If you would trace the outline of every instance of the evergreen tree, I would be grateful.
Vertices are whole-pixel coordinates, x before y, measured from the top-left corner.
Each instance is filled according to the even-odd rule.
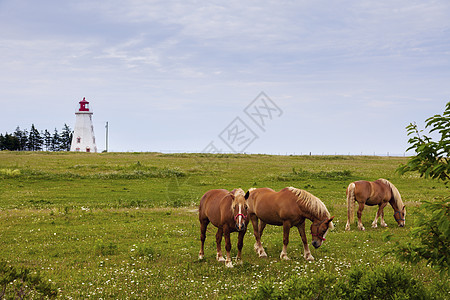
[[[39,132],[36,128],[34,124],[32,124],[30,132],[26,130],[21,130],[19,126],[16,127],[14,134],[0,134],[0,150],[23,151],[38,151],[42,150],[51,151],[70,151],[71,141],[72,143],[73,132],[67,124],[65,124],[60,135],[58,131],[55,127],[53,135],[47,130]]]
[[[42,149],[43,139],[40,134],[38,130],[35,127],[33,123],[31,127],[28,139],[28,147],[30,151],[38,151]]]
[[[5,138],[4,138],[3,134],[0,134],[0,151],[3,150],[5,150],[4,143]]]
[[[18,140],[19,145],[17,150],[21,151],[26,150],[28,137],[28,133],[26,130],[22,131],[18,125],[14,133],[14,135]]]
[[[10,134],[6,133],[3,137],[3,135],[0,135],[0,149],[3,150],[8,150],[13,151],[18,150],[19,144],[18,139],[14,136]]]
[[[56,128],[55,127],[54,133],[52,137],[51,143],[51,147],[50,150],[53,151],[60,151],[60,145],[61,139],[58,132]]]
[[[51,151],[52,137],[51,133],[46,129],[45,130],[43,133],[43,136],[45,148],[46,151]]]
[[[70,148],[72,140],[73,133],[69,126],[66,124],[65,123],[60,136],[61,140],[60,149],[62,151],[70,151]]]

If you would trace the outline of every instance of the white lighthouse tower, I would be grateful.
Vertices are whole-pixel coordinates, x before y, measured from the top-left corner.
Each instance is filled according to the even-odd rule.
[[[93,113],[89,109],[89,102],[84,99],[79,102],[80,106],[78,111],[74,113],[76,114],[76,121],[70,151],[87,152],[97,152],[97,148],[95,140],[92,118]]]

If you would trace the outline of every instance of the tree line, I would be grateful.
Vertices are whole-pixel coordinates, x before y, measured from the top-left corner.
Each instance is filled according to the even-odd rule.
[[[27,129],[21,130],[18,125],[15,132],[11,134],[8,133],[0,134],[0,150],[21,151],[70,151],[70,148],[73,135],[72,129],[65,123],[60,133],[55,127],[53,134],[46,129],[43,131],[39,131],[33,123],[29,132]]]

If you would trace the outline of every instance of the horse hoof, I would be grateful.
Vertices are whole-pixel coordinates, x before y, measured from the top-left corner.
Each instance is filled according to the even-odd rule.
[[[291,259],[286,255],[288,254],[283,253],[281,254],[280,255],[280,259],[289,260]]]
[[[254,250],[257,251],[259,250],[259,247],[257,243],[255,243],[254,246]]]
[[[231,261],[227,263],[224,265],[228,268],[233,268],[233,265]]]
[[[243,261],[240,259],[239,258],[236,262],[237,265],[243,265]]]
[[[216,260],[217,258],[217,261],[221,262],[224,262],[225,260],[226,259],[222,256],[217,256]]]
[[[346,231],[350,231],[350,225],[346,225],[345,229]]]
[[[201,260],[205,257],[203,255],[199,255],[199,258],[197,259]]]
[[[372,228],[377,228],[377,224],[372,224]]]
[[[313,256],[311,255],[307,257],[304,258],[308,261],[314,261],[315,260]]]
[[[261,258],[267,258],[267,254],[264,252],[262,253],[260,253],[259,256]]]

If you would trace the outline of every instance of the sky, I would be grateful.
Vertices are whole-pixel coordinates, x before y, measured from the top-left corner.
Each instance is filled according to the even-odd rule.
[[[33,123],[38,130],[61,131],[65,123],[73,129],[78,102],[85,97],[93,113],[93,123],[99,152],[106,148],[105,123],[109,124],[108,151],[165,152],[224,152],[286,154],[404,155],[408,146],[407,125],[414,121],[423,129],[426,118],[443,112],[450,95],[450,4],[447,0],[427,1],[404,0],[392,1],[211,1],[80,0],[74,1],[39,0],[0,0],[0,133],[13,133],[16,128],[29,129]]]

